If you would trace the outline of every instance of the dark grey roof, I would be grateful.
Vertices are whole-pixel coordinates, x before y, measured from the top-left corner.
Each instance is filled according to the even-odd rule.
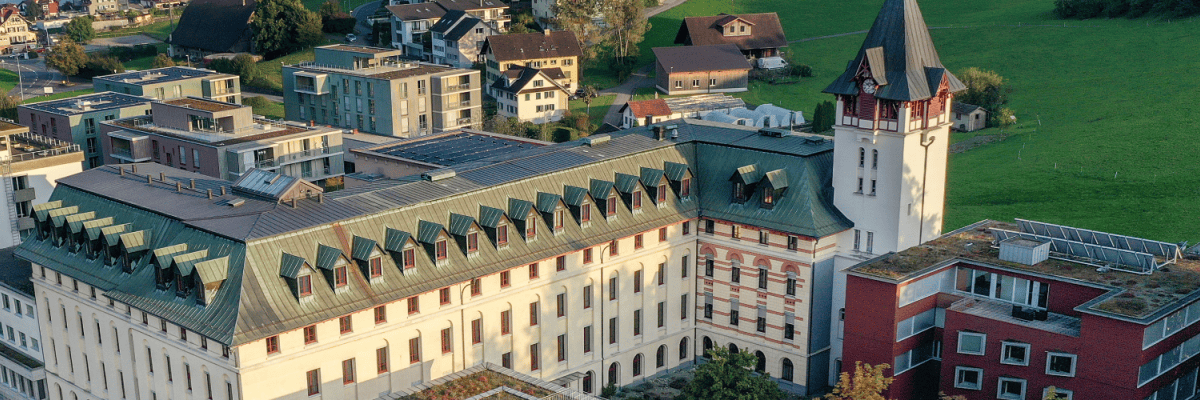
[[[483,21],[464,12],[459,10],[449,10],[441,19],[430,28],[431,31],[441,33],[445,40],[453,41],[457,41]]]
[[[110,81],[116,83],[133,83],[141,85],[162,83],[221,75],[227,75],[215,71],[204,69],[179,66],[173,66],[137,71],[133,71],[94,77],[93,81]]]
[[[495,35],[487,37],[484,45],[480,50],[480,54],[491,52],[497,61],[521,60],[547,58],[578,57],[583,56],[580,44],[575,34],[569,31],[543,31],[530,33]]]
[[[777,13],[767,13],[734,15],[724,14],[713,16],[687,17],[681,24],[673,43],[694,46],[720,44],[732,44],[737,45],[739,49],[747,51],[758,49],[772,49],[787,46],[787,41]],[[734,20],[742,20],[752,24],[751,35],[725,36],[723,30],[725,25]]]
[[[111,234],[146,231],[151,252],[182,244],[162,252],[173,260],[185,254],[204,252],[184,259],[191,267],[227,265],[227,277],[209,305],[204,307],[154,288],[151,257],[140,258],[130,275],[45,240],[29,240],[16,250],[19,256],[99,287],[110,297],[182,325],[221,343],[236,345],[506,269],[700,216],[746,223],[809,237],[825,237],[845,230],[853,225],[832,206],[830,181],[833,141],[801,136],[767,137],[753,128],[682,119],[676,140],[654,140],[647,126],[616,133],[608,142],[591,145],[578,141],[497,154],[492,157],[450,167],[457,175],[433,181],[409,177],[326,194],[324,201],[298,199],[296,207],[249,197],[238,207],[226,204],[237,195],[215,193],[211,200],[204,190],[225,182],[155,164],[139,164],[137,176],[106,166],[61,179],[48,205],[34,212],[43,221],[88,212],[121,229]],[[357,275],[335,294],[331,285],[314,283],[311,301],[298,302],[286,277],[296,275],[305,261],[317,268],[327,268],[369,241],[381,243],[386,251],[398,251],[416,234],[422,243],[432,243],[448,224],[455,225],[478,213],[480,226],[494,226],[504,219],[524,220],[540,198],[549,205],[560,195],[581,202],[586,191],[595,197],[606,197],[616,182],[637,188],[643,175],[654,177],[660,169],[664,176],[680,178],[691,170],[697,188],[689,199],[672,196],[658,207],[644,207],[635,215],[626,207],[618,207],[617,218],[593,220],[589,228],[567,223],[562,232],[527,242],[512,234],[504,250],[481,242],[478,253],[468,258],[463,251],[453,251],[435,268],[430,255],[419,251],[415,267],[401,271],[393,257],[383,257],[384,275],[378,282]],[[739,167],[755,163],[765,171],[786,170],[788,192],[770,209],[731,203],[729,176]],[[198,191],[175,189],[174,181],[197,178]],[[159,172],[167,174],[169,183],[157,182]],[[329,279],[323,274],[314,274],[313,280]],[[451,213],[468,217],[451,220]],[[147,184],[147,172],[155,179]]]
[[[957,102],[952,102],[952,111],[957,113],[968,114],[973,112],[980,109],[981,111],[982,107],[974,105],[959,102],[955,101]]]
[[[659,64],[668,72],[724,71],[729,70],[750,70],[752,67],[745,57],[735,45],[729,44],[720,44],[718,45],[666,47],[657,47],[652,49]]]
[[[560,85],[557,79],[561,79],[562,73],[561,68],[546,68],[542,69],[526,66],[521,66],[517,67],[513,67],[501,74],[509,79],[497,79],[492,83],[491,88],[498,90],[513,93],[520,93],[527,89],[534,91],[541,91],[553,88],[557,88],[561,91],[570,93],[568,89]],[[539,76],[543,77],[547,84],[540,87],[531,87],[530,84]]]
[[[49,113],[68,116],[78,115],[98,111],[110,110],[142,105],[148,105],[153,100],[144,97],[112,92],[101,92],[68,98],[38,102],[21,105],[18,107]]]
[[[449,11],[464,11],[481,10],[495,8],[507,8],[508,5],[499,0],[433,0],[439,5]]]
[[[14,256],[14,252],[15,246],[10,248],[0,249],[0,283],[15,290],[26,294],[31,297],[34,295],[33,286],[30,280],[32,273],[32,267],[29,261],[18,258]]]
[[[439,166],[449,166],[476,161],[499,155],[517,152],[543,146],[549,143],[515,137],[464,130],[406,140],[367,149],[366,152],[386,155]]]
[[[398,19],[404,21],[420,20],[440,18],[446,14],[446,10],[436,3],[428,2],[426,3],[402,4],[400,5],[386,6],[386,9],[392,13]]]
[[[247,42],[251,34],[249,23],[257,7],[256,0],[191,0],[181,16],[176,28],[169,37],[169,42],[174,45],[219,53],[244,51],[241,44]]]
[[[965,85],[942,65],[918,6],[916,0],[886,0],[855,59],[849,63],[845,72],[823,91],[827,93],[847,95],[857,95],[859,91],[858,74],[865,62],[870,66],[869,70],[879,84],[875,97],[892,100],[905,101],[923,100],[935,96],[944,77],[950,92],[957,92],[965,89]]]

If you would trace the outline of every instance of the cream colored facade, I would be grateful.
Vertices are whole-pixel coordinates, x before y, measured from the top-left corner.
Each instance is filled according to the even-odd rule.
[[[36,42],[36,36],[29,28],[29,24],[22,16],[17,13],[13,12],[0,24],[0,32],[3,32],[0,36],[0,46],[10,46]]]
[[[514,117],[523,122],[543,123],[552,122],[560,120],[568,108],[568,98],[571,93],[553,86],[550,90],[532,91],[515,95],[502,91],[495,91],[496,98],[498,105],[497,111],[499,115],[507,117]]]
[[[525,66],[541,69],[550,68],[560,68],[563,74],[564,78],[557,80],[559,84],[565,87],[570,91],[576,90],[579,77],[579,57],[545,58],[534,58],[515,60],[508,60],[501,62],[497,61],[494,54],[490,51],[485,54],[486,62],[487,82],[492,82],[504,72],[510,69]]]

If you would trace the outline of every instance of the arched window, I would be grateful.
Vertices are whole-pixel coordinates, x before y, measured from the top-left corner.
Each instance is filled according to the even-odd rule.
[[[613,386],[617,385],[618,381],[618,364],[614,362],[614,363],[610,364],[608,371],[608,385],[613,385]]]
[[[642,375],[642,365],[643,359],[642,354],[636,354],[633,360],[632,371],[632,375],[635,377]]]
[[[682,360],[687,359],[689,352],[688,339],[689,338],[685,337],[681,339],[679,346],[679,359]]]
[[[587,371],[583,378],[582,384],[584,393],[593,393],[593,385],[594,373],[591,371]]]
[[[756,351],[755,356],[757,360],[755,367],[755,371],[761,373],[765,372],[766,366],[766,359],[764,353],[760,351]]]
[[[665,364],[666,353],[667,349],[665,345],[661,345],[658,349],[656,353],[656,361],[655,368],[664,368]]]
[[[711,358],[710,351],[713,347],[713,343],[711,339],[707,336],[703,338],[702,346],[703,352],[703,358]]]
[[[792,382],[794,379],[794,368],[792,362],[787,358],[783,358],[781,362],[782,366],[781,375],[780,374],[781,379],[788,382]]]
[[[865,162],[866,156],[865,148],[860,147],[859,156],[859,165],[857,165],[861,168],[865,166]]]
[[[872,150],[872,169],[878,169],[878,163],[879,157],[878,150]]]
[[[730,343],[728,346],[730,353],[739,353],[739,349],[737,345],[733,343]]]

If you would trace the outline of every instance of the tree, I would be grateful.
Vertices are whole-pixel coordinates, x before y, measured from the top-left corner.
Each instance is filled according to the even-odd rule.
[[[41,6],[42,5],[35,1],[29,3],[26,8],[26,17],[30,20],[36,20],[44,18],[44,11]]]
[[[645,34],[651,27],[649,21],[644,17],[645,5],[644,0],[603,0],[602,5],[602,10],[608,31],[605,37],[616,63],[630,64],[632,60],[629,58],[638,56],[639,50],[638,44],[644,39]]]
[[[587,107],[587,113],[590,114],[590,104],[597,95],[598,93],[594,86],[589,85],[585,85],[581,87],[582,92],[582,99]]]
[[[64,31],[69,38],[77,43],[84,43],[95,37],[95,30],[93,29],[91,17],[84,16],[71,19],[64,27]]]
[[[74,42],[67,37],[52,48],[46,58],[46,65],[59,71],[65,75],[70,76],[77,75],[88,61],[88,58],[82,46]]]
[[[893,382],[894,378],[884,376],[884,371],[891,366],[885,363],[874,366],[856,361],[853,375],[847,372],[841,373],[838,383],[829,394],[824,395],[826,400],[885,400],[881,393]]]
[[[253,57],[247,54],[240,54],[230,59],[216,59],[209,63],[210,68],[218,72],[230,74],[238,75],[243,84],[248,84],[259,76],[256,63]]]
[[[990,115],[989,120],[989,124],[1005,128],[1009,127],[1016,122],[1016,117],[1013,111],[1007,107],[1001,107]]]
[[[529,25],[535,25],[535,21],[533,15],[527,11],[516,13],[513,17],[513,21],[509,27],[508,33],[512,34],[529,33],[534,31]]]
[[[760,375],[750,372],[756,363],[756,357],[746,352],[732,353],[720,346],[709,350],[710,361],[701,365],[695,369],[694,377],[683,389],[677,399],[684,400],[779,400],[784,398],[784,394],[779,388],[766,374]]]
[[[152,68],[159,68],[175,66],[176,64],[174,60],[170,57],[164,53],[158,53],[154,58],[152,62]]]
[[[323,20],[334,15],[341,13],[342,11],[340,3],[336,0],[327,0],[319,6],[318,12]]]
[[[263,0],[258,3],[258,7],[250,24],[253,35],[253,42],[258,52],[269,58],[274,58],[294,52],[314,45],[320,42],[323,37],[320,17],[315,13],[306,9],[298,0]]]
[[[834,124],[836,116],[834,103],[829,101],[825,101],[818,104],[813,114],[812,129],[813,132],[818,133],[825,132],[831,129]]]
[[[982,107],[992,115],[989,119],[988,126],[997,126],[999,121],[998,114],[1001,107],[1008,103],[1009,94],[1013,91],[1005,82],[1003,77],[992,71],[983,70],[975,67],[970,67],[960,72],[958,77],[968,89],[955,95],[955,101]]]
[[[18,120],[17,111],[17,106],[21,104],[21,99],[15,96],[5,95],[0,95],[0,118],[6,118],[13,121]]]
[[[551,7],[555,16],[553,24],[561,29],[572,32],[583,46],[583,59],[589,59],[595,55],[597,46],[592,45],[601,42],[601,30],[593,21],[593,16],[598,14],[601,9],[601,1],[558,1],[553,3]]]

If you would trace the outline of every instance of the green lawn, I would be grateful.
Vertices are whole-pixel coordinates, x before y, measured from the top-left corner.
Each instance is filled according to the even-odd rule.
[[[129,60],[122,63],[127,70],[145,70],[153,68],[153,61],[156,55],[152,56],[142,57]],[[168,45],[164,43],[161,43],[156,45],[161,53],[166,53],[167,51]]]
[[[378,1],[376,0],[340,0],[343,10],[348,13],[357,7],[358,7],[371,1]],[[301,0],[302,4],[307,8],[315,12],[318,11],[321,4],[328,0]]]
[[[114,31],[98,31],[96,36],[101,38],[127,36],[138,34],[145,34],[160,40],[165,40],[170,33],[174,30],[175,25],[172,20],[153,23],[145,26],[133,28],[122,29]]]
[[[268,101],[268,104],[264,106],[256,106],[252,108],[255,114],[274,119],[283,119],[285,114],[283,103]]]
[[[950,230],[986,218],[1005,220],[1021,217],[1170,241],[1200,241],[1200,201],[1200,164],[1195,161],[1200,145],[1194,138],[1200,105],[1193,101],[1200,77],[1185,72],[1200,66],[1200,21],[1114,20],[1065,21],[1055,20],[1049,13],[1054,4],[1041,0],[923,0],[921,6],[929,27],[954,26],[930,31],[944,64],[954,72],[972,66],[993,70],[1008,79],[1014,89],[1009,106],[1016,111],[1020,125],[1007,140],[950,157],[945,229]],[[649,47],[669,45],[683,16],[716,14],[778,11],[790,40],[868,29],[883,0],[850,0],[835,2],[808,0],[767,0],[730,2],[726,0],[691,0],[650,20],[654,26],[642,46],[643,63],[651,62]],[[811,65],[817,76],[796,83],[770,86],[755,82],[747,93],[735,94],[753,104],[770,103],[803,111],[809,119],[817,102],[833,99],[820,91],[839,74],[858,49],[865,34],[793,43],[783,51],[793,60]],[[971,135],[956,134],[955,141]]]
[[[58,92],[48,95],[40,96],[27,99],[22,102],[23,104],[54,100],[73,97],[93,93],[94,89],[82,89],[72,91]]]
[[[314,51],[310,48],[292,54],[274,59],[261,61],[257,63],[259,75],[264,77],[269,85],[263,89],[282,90],[282,77],[281,73],[282,65],[291,65],[306,61],[314,61]]]
[[[588,105],[581,100],[570,100],[568,105],[570,110],[574,112],[588,112],[589,115],[589,122],[598,129],[604,122],[604,117],[615,99],[615,94],[593,98],[590,105],[590,113],[588,110]]]
[[[17,74],[13,71],[6,69],[0,68],[0,93],[7,93],[17,86],[19,81]]]

